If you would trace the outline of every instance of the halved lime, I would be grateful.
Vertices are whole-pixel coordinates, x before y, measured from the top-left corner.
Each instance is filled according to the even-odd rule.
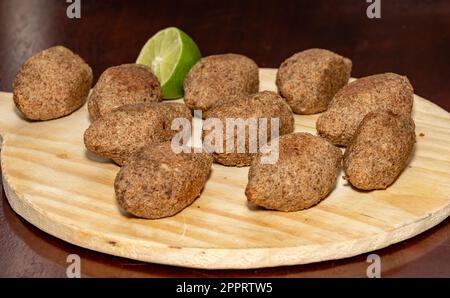
[[[194,64],[201,58],[201,54],[195,42],[185,33],[179,29],[174,27],[169,27],[158,32],[148,40],[141,50],[141,51],[135,63],[146,65],[150,67],[159,80],[161,84],[164,99],[169,99],[178,98],[183,96],[183,82],[187,73]]]

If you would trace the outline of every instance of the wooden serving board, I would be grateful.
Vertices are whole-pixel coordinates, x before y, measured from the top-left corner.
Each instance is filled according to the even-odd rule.
[[[214,164],[212,173],[200,197],[190,206],[175,216],[158,220],[147,220],[130,217],[121,212],[115,200],[113,182],[119,166],[86,152],[82,136],[89,123],[86,106],[64,118],[43,122],[27,122],[16,110],[10,93],[0,93],[0,129],[3,139],[1,159],[4,187],[9,203],[16,212],[38,228],[65,241],[90,249],[110,254],[143,261],[188,267],[214,269],[233,268],[254,268],[301,264],[348,257],[378,249],[412,237],[440,223],[450,215],[450,114],[427,100],[416,95],[413,114],[416,125],[417,141],[413,158],[399,179],[385,191],[360,192],[350,187],[340,174],[335,190],[317,206],[307,210],[291,213],[262,210],[247,205],[244,191],[247,181],[248,168],[230,168]],[[307,116],[295,115],[296,131],[315,132],[316,115]],[[276,69],[260,69],[261,90],[277,90],[274,83]]]

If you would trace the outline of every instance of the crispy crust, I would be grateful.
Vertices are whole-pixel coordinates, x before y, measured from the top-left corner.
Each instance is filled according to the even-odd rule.
[[[339,89],[346,85],[350,77],[352,63],[349,59],[324,49],[310,49],[295,54],[283,62],[278,69],[276,81],[277,86],[280,93],[286,100],[291,107],[294,113],[301,114],[312,114],[325,111],[332,98]]]
[[[48,120],[58,118],[69,114],[81,107],[84,103],[92,84],[93,75],[90,67],[82,58],[63,46],[55,46],[35,54],[28,59],[21,67],[15,78],[13,85],[13,98],[16,106],[25,117],[32,120]]]
[[[188,73],[184,82],[184,89],[185,91],[184,100],[188,108],[206,111],[216,105],[222,103],[232,100],[237,96],[251,94],[259,91],[259,86],[258,67],[254,61],[246,56],[235,54],[225,54],[221,55],[214,55],[203,58],[194,65]]]
[[[344,157],[344,170],[348,181],[354,186],[360,189],[365,190],[384,189],[391,185],[404,169],[413,149],[415,141],[415,126],[414,122],[410,116],[404,114],[396,115],[391,112],[383,111],[382,112],[370,113],[365,116],[358,129],[353,139],[347,148]]]
[[[294,131],[294,120],[292,112],[288,104],[277,93],[270,91],[265,91],[254,94],[243,96],[233,101],[224,103],[216,106],[208,111],[204,113],[205,118],[218,118],[223,122],[224,136],[223,149],[226,145],[226,118],[239,118],[245,121],[249,118],[267,118],[267,132],[269,135],[271,130],[270,118],[279,118],[279,135],[290,133]],[[245,153],[237,153],[237,131],[233,134],[234,142],[234,150],[236,153],[212,153],[215,162],[228,166],[249,166],[253,158],[256,153],[249,153],[249,133],[247,128],[245,134]],[[204,136],[210,131],[205,130]],[[270,134],[267,140],[270,140]],[[259,145],[256,147],[259,149]]]
[[[310,207],[316,204],[328,195],[335,186],[337,176],[342,159],[341,150],[324,139],[307,133],[293,133],[279,137],[279,158],[276,164],[261,164],[260,155],[253,161],[248,174],[249,178],[245,193],[249,202],[269,209],[284,211],[296,211]]]
[[[331,102],[328,110],[319,117],[316,123],[316,127],[319,134],[337,145],[346,146],[351,140],[356,131],[359,124],[367,113],[383,110],[389,110],[397,114],[411,114],[413,103],[413,89],[407,77],[392,73],[385,73],[361,78],[349,84],[340,90],[335,96]]]
[[[119,107],[126,104],[158,102],[162,100],[162,93],[159,81],[148,66],[137,64],[125,64],[117,66],[111,67],[103,72],[95,86],[89,98],[88,107],[90,116],[94,120]]]
[[[117,200],[121,208],[136,216],[145,218],[154,219],[171,216],[179,212],[188,206],[200,195],[211,169],[212,159],[208,154],[184,153],[175,154],[171,149],[170,141],[166,143],[147,145],[129,159],[117,174],[114,185]]]
[[[190,122],[192,117],[188,108],[183,103],[140,103],[121,106],[93,122],[85,132],[84,137],[84,142],[87,149],[97,155],[113,159],[117,164],[122,165],[126,159],[144,145],[150,143],[157,143],[169,141],[177,131],[171,129],[172,120],[180,117],[188,119]]]

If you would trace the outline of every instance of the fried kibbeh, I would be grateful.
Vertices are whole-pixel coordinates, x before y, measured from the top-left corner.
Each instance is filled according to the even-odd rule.
[[[110,158],[119,165],[122,165],[126,159],[144,145],[148,143],[158,143],[168,141],[177,133],[177,130],[171,130],[171,123],[176,118],[184,118],[191,121],[192,117],[189,109],[183,103],[139,103],[135,104],[124,105],[116,109],[94,121],[84,133],[84,142],[87,149],[96,154],[103,157]]]
[[[346,150],[344,156],[344,170],[346,174],[346,179],[354,186],[359,189],[366,190],[385,189],[394,182],[406,166],[408,160],[413,150],[415,139],[415,126],[414,122],[410,116],[406,114],[402,114],[396,115],[388,111],[373,112],[366,115],[359,126],[355,135]]]
[[[278,118],[279,124],[279,135],[290,133],[294,131],[294,119],[293,114],[289,106],[281,96],[274,92],[270,91],[264,91],[255,94],[242,96],[234,101],[227,102],[216,106],[205,112],[205,119],[211,118],[215,118],[220,120],[223,126],[223,152],[211,152],[215,162],[228,166],[249,166],[254,156],[259,148],[259,139],[255,138],[256,150],[251,152],[249,142],[250,131],[249,126],[244,126],[245,132],[244,141],[245,139],[245,151],[241,153],[238,152],[238,131],[235,127],[232,133],[227,134],[227,129],[231,129],[233,124],[229,122],[227,124],[227,119],[240,119],[246,122],[250,119],[254,120],[256,125],[261,117],[267,119],[267,129],[265,134],[269,142],[271,138],[271,118]],[[234,146],[232,152],[225,152],[227,141],[232,137]],[[264,132],[258,124],[257,133],[259,137],[260,131]],[[204,129],[204,135],[208,134],[211,130]],[[230,124],[230,128],[226,127]]]
[[[349,59],[324,49],[309,49],[295,54],[283,62],[280,66],[277,73],[276,82],[279,92],[286,100],[295,114],[313,114],[325,111],[336,92],[348,83],[352,67],[352,63]]]
[[[190,205],[200,194],[210,173],[212,162],[212,157],[205,153],[174,153],[169,142],[147,145],[128,159],[118,173],[114,184],[116,197],[121,208],[138,217],[156,219],[174,215]]]
[[[189,109],[206,111],[218,104],[224,103],[242,95],[252,94],[259,91],[259,74],[258,67],[253,60],[245,56],[237,54],[224,54],[220,55],[214,55],[202,58],[193,66],[187,75],[184,84],[184,92],[185,90],[184,100]]]
[[[67,48],[62,46],[55,46],[37,53],[32,56],[22,65],[15,78],[13,85],[13,99],[16,106],[23,116],[31,120],[47,120],[59,118],[67,115],[75,111],[83,105],[91,87],[93,78],[92,68],[80,57]]]
[[[333,143],[337,145],[347,146],[352,139],[357,129],[359,124],[368,113],[383,110],[389,110],[396,114],[405,114],[410,115],[413,107],[413,89],[407,77],[392,73],[385,73],[370,76],[358,79],[350,83],[341,89],[333,98],[327,111],[320,115],[316,123],[316,127],[319,135],[326,138]]]
[[[306,133],[292,133],[279,137],[279,158],[275,164],[262,164],[260,159],[262,155],[258,155],[253,161],[248,174],[248,183],[245,192],[248,202],[269,209],[291,212],[308,208],[316,204],[323,199],[333,190],[342,160],[342,153],[339,149],[323,138]]]
[[[94,120],[125,104],[158,102],[162,100],[162,93],[159,81],[148,66],[137,64],[125,64],[117,66],[111,67],[103,72],[95,85],[89,98],[88,105],[88,110],[91,117]]]

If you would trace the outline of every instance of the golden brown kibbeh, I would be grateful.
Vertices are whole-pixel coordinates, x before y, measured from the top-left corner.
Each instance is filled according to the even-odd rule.
[[[367,113],[383,110],[389,110],[397,114],[411,114],[413,103],[413,89],[407,77],[392,73],[384,73],[361,78],[352,82],[340,90],[332,100],[328,110],[320,115],[316,123],[316,127],[319,135],[326,138],[333,143],[337,145],[347,146],[353,137],[359,124]]]
[[[174,118],[184,118],[191,121],[192,117],[189,109],[183,103],[140,103],[121,106],[93,122],[85,132],[84,137],[84,142],[87,149],[92,152],[100,156],[113,159],[117,164],[122,165],[126,159],[144,145],[148,143],[158,143],[168,141],[178,132],[175,130],[171,130],[171,125]]]
[[[276,81],[277,86],[280,93],[286,100],[291,107],[294,113],[301,114],[312,114],[322,112],[326,110],[331,100],[338,90],[348,83],[352,67],[352,63],[349,59],[324,49],[309,49],[304,51],[297,53],[283,62],[278,69]]]
[[[126,104],[157,102],[161,101],[162,93],[159,81],[148,66],[137,64],[124,64],[118,66],[110,67],[103,72],[94,87],[88,101],[88,108],[90,116],[94,120],[108,113],[114,109]]]
[[[224,133],[223,136],[223,153],[212,152],[213,157],[215,162],[228,166],[249,166],[255,154],[250,152],[249,139],[249,126],[245,126],[245,152],[241,153],[237,152],[238,136],[237,128],[228,138],[233,138],[234,152],[225,152],[227,139],[227,119],[241,119],[246,122],[251,118],[255,120],[255,124],[261,118],[267,118],[267,140],[270,141],[271,123],[271,118],[278,118],[279,122],[279,135],[290,133],[294,131],[294,121],[293,114],[289,106],[284,99],[274,92],[270,91],[264,91],[255,94],[242,96],[233,101],[218,105],[205,112],[205,118],[216,118],[220,120],[223,126]],[[257,134],[261,133],[260,127],[258,126]],[[211,132],[205,129],[204,134]],[[259,150],[259,145],[256,141],[257,146],[256,149]]]
[[[346,178],[354,187],[364,190],[384,189],[391,185],[400,174],[405,167],[414,147],[415,139],[415,126],[414,122],[410,116],[404,114],[396,115],[391,112],[382,112],[370,113],[364,117],[353,139],[346,149],[344,157],[344,170],[346,174]]]
[[[37,53],[30,57],[21,67],[15,78],[13,85],[13,98],[16,106],[21,113],[27,118],[31,120],[48,120],[62,117],[71,113],[79,108],[83,105],[91,87],[93,78],[92,69],[82,58],[63,46],[55,46]]]
[[[279,158],[276,164],[264,164],[260,162],[261,155],[254,159],[250,168],[248,176],[248,182],[245,193],[249,202],[269,209],[292,212],[311,207],[323,199],[333,190],[342,160],[342,154],[340,150],[323,138],[306,133],[293,133],[279,137]]]
[[[146,145],[128,160],[118,173],[115,180],[115,192],[119,205],[126,211],[136,216],[151,219],[155,219],[174,215],[188,206],[200,195],[211,169],[212,159],[207,153],[173,153],[170,142]]]
[[[187,75],[184,84],[184,92],[185,90],[184,100],[189,109],[206,111],[214,106],[231,100],[238,96],[251,94],[259,91],[259,80],[258,67],[253,60],[245,56],[237,54],[224,54],[205,57],[198,61],[191,69]]]

